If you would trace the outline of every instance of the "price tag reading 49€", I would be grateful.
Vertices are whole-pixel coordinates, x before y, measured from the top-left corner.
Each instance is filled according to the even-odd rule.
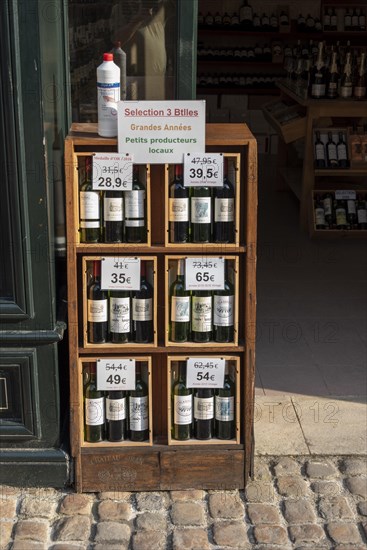
[[[101,264],[101,288],[104,290],[140,290],[140,258],[134,257],[103,257]]]
[[[102,391],[120,391],[135,390],[135,359],[108,358],[110,359],[97,359],[96,367],[97,383],[97,390]]]
[[[131,155],[114,153],[95,153],[93,156],[93,161],[92,172],[93,176],[92,183],[92,188],[95,190],[110,190],[123,191],[132,189],[133,169],[133,159]]]
[[[223,155],[220,153],[186,153],[184,156],[184,184],[186,187],[193,186],[223,187]]]
[[[208,358],[198,357],[194,357],[187,360],[187,377],[186,384],[188,388],[223,388],[224,384],[225,366],[225,359],[213,357]]]
[[[186,290],[224,290],[224,274],[225,262],[224,258],[218,257],[200,257],[198,258],[186,258],[185,263],[185,278]]]

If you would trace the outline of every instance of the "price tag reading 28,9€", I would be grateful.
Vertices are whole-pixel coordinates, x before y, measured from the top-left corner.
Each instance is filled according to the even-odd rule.
[[[193,186],[223,187],[223,155],[219,153],[186,153],[184,156],[184,184],[186,187]]]
[[[224,258],[218,257],[204,257],[194,258],[190,257],[185,259],[185,278],[186,290],[224,290],[224,274],[225,262]]]
[[[92,186],[93,190],[110,190],[123,191],[132,189],[132,181],[133,159],[131,155],[114,153],[94,153],[93,158],[92,175],[93,173]]]
[[[140,258],[134,257],[103,257],[101,264],[101,288],[104,290],[140,290]]]
[[[223,388],[224,384],[225,366],[225,359],[214,357],[207,358],[201,357],[194,357],[187,360],[187,377],[186,384],[188,388]]]
[[[97,390],[102,391],[121,391],[135,390],[135,359],[108,358],[110,359],[97,359],[96,365],[97,383]]]

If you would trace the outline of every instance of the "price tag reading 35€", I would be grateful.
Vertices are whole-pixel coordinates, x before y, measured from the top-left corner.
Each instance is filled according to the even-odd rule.
[[[123,191],[132,189],[132,181],[133,159],[131,155],[114,153],[95,153],[93,156],[93,161],[92,172],[93,176],[92,183],[92,188],[95,190],[110,190]]]
[[[186,187],[193,186],[223,187],[223,155],[220,153],[186,153],[184,156],[184,184]]]
[[[97,381],[97,390],[102,391],[120,391],[135,390],[135,359],[108,358],[110,359],[97,359],[96,367]]]
[[[224,258],[216,257],[200,257],[198,258],[186,258],[185,269],[186,277],[185,275],[186,290],[224,290],[224,272],[225,262]]]
[[[225,359],[214,357],[207,358],[199,357],[194,357],[187,360],[187,377],[186,384],[188,388],[223,388],[224,384],[225,366]]]
[[[101,264],[101,288],[104,290],[140,290],[140,258],[134,257],[103,257]]]

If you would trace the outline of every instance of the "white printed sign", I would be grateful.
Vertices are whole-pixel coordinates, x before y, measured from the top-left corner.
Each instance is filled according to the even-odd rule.
[[[187,360],[187,375],[186,384],[188,388],[223,388],[224,384],[225,366],[225,359],[214,357],[207,358],[201,357],[192,357]]]
[[[335,193],[335,199],[338,200],[356,200],[356,191],[352,190],[336,190]]]
[[[102,391],[122,391],[135,390],[135,359],[108,358],[110,359],[97,359],[96,365],[97,385],[97,390]]]
[[[224,258],[218,257],[202,257],[194,258],[190,257],[185,259],[185,280],[186,290],[223,290],[225,282],[224,271],[225,273],[225,262]]]
[[[134,257],[103,257],[101,264],[101,288],[104,290],[140,290],[140,273],[141,263],[140,258]]]
[[[93,153],[92,180],[92,188],[95,190],[107,190],[123,191],[132,189],[133,169],[133,160],[132,156],[128,154],[108,153]]]
[[[194,153],[186,153],[184,157],[184,184],[186,187],[197,186],[223,187],[223,155],[219,153],[206,154]]]

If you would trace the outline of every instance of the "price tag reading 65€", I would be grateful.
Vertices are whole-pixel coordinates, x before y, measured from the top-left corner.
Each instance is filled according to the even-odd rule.
[[[186,258],[185,263],[185,271],[186,275],[185,278],[186,290],[224,290],[224,272],[225,262],[224,258],[218,257],[200,257],[198,258]]]
[[[101,263],[101,288],[104,290],[140,290],[140,258],[134,257],[103,257]]]
[[[97,359],[96,367],[97,381],[97,391],[110,391],[123,390],[121,391],[135,390],[135,359],[108,358],[110,359]]]
[[[205,357],[194,357],[187,360],[187,377],[186,384],[188,388],[223,388],[224,384],[225,366],[225,359],[214,357],[207,358]]]
[[[132,179],[133,159],[131,155],[114,153],[95,153],[93,156],[93,161],[92,172],[93,176],[92,183],[92,188],[95,190],[110,190],[123,191],[132,189]]]
[[[219,153],[186,153],[184,156],[184,184],[186,187],[193,186],[223,187],[223,154]]]

